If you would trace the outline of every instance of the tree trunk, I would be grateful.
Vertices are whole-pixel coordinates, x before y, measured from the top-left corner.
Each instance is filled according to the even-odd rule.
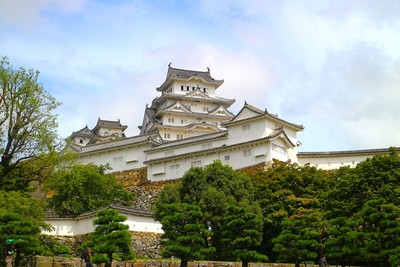
[[[181,259],[180,266],[181,267],[187,267],[188,265],[188,260],[186,259]]]
[[[242,267],[248,267],[249,262],[247,261],[242,261]]]

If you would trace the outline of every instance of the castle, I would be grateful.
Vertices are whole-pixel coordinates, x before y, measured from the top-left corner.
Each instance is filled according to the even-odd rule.
[[[139,128],[141,134],[127,138],[124,133],[127,127],[120,122],[98,119],[96,126],[92,130],[86,126],[70,135],[70,150],[76,154],[78,160],[84,164],[110,165],[112,172],[119,172],[145,168],[147,172],[147,181],[154,182],[179,179],[192,166],[205,166],[217,159],[235,169],[240,169],[261,164],[267,167],[275,160],[295,162],[301,165],[308,164],[323,169],[336,169],[342,166],[354,167],[360,162],[377,154],[389,153],[389,149],[382,149],[320,152],[298,152],[298,148],[301,144],[297,137],[297,133],[304,130],[303,125],[287,121],[263,109],[257,108],[246,102],[236,115],[230,112],[229,107],[236,101],[217,96],[216,91],[224,82],[212,77],[210,71],[196,71],[173,68],[169,65],[165,81],[156,90],[162,94],[153,100],[151,106],[146,106],[142,124]],[[96,213],[90,212],[74,219],[48,218],[47,222],[53,225],[55,230],[48,234],[73,236],[93,231],[92,220]],[[127,216],[131,231],[151,232],[162,233],[161,225],[152,218],[150,212],[114,206]]]
[[[140,135],[126,138],[124,131],[128,126],[121,124],[119,120],[113,121],[98,119],[96,126],[91,131],[87,126],[71,134],[71,149],[82,163],[109,164],[114,172],[124,171],[146,167],[148,181],[160,181],[180,178],[192,166],[204,166],[218,159],[236,169],[263,163],[267,165],[274,160],[289,161],[303,165],[307,163],[322,169],[336,169],[342,166],[354,167],[359,162],[378,153],[387,153],[388,149],[361,150],[328,152],[298,152],[298,148],[301,144],[297,137],[297,133],[304,130],[303,126],[280,118],[276,115],[245,102],[241,110],[235,115],[228,110],[235,100],[217,96],[217,90],[225,81],[212,78],[209,67],[206,71],[197,71],[173,68],[169,64],[165,81],[156,90],[162,94],[153,100],[151,106],[146,106],[142,123],[139,127]]]

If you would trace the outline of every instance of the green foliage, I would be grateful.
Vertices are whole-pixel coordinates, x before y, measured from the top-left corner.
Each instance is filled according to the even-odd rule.
[[[206,226],[202,222],[203,215],[199,207],[195,205],[180,203],[173,204],[165,204],[161,213],[160,216],[162,218],[161,222],[163,231],[164,231],[162,244],[164,249],[163,256],[167,257],[174,256],[181,258],[181,266],[187,266],[187,261],[205,259],[211,252],[215,252],[213,247],[207,247],[206,239],[211,236],[211,232],[207,230]]]
[[[313,259],[321,250],[323,240],[326,239],[328,226],[325,217],[325,213],[322,208],[323,197],[329,189],[330,174],[309,166],[300,166],[286,162],[275,162],[270,168],[253,176],[252,179],[257,189],[257,199],[263,211],[264,221],[265,222],[262,246],[264,249],[263,253],[267,254],[271,260],[296,261],[307,259]],[[298,244],[298,246],[292,245],[292,243]]]
[[[326,246],[329,250],[328,256],[342,264],[359,264],[379,266],[395,266],[399,265],[399,259],[395,255],[399,252],[400,242],[400,157],[393,149],[390,154],[377,156],[360,163],[355,169],[343,168],[337,171],[334,176],[335,185],[327,196],[325,206],[329,221],[331,225],[329,238],[326,242]]]
[[[124,188],[123,184],[117,182],[112,174],[105,174],[106,169],[102,166],[98,166],[91,164],[85,165],[77,163],[60,169],[46,184],[46,187],[54,193],[53,197],[49,199],[49,206],[55,210],[58,214],[69,214],[76,215],[80,213],[113,204],[129,205],[132,201],[133,195]]]
[[[39,72],[31,69],[27,70],[23,68],[14,69],[7,58],[3,57],[0,61],[0,153],[0,187],[4,189],[20,189],[26,187],[30,181],[42,180],[43,176],[43,170],[51,169],[54,165],[51,160],[56,153],[54,153],[59,141],[56,132],[57,125],[56,118],[52,113],[59,104],[52,96],[45,91],[43,87],[38,81]]]
[[[129,231],[129,226],[122,223],[128,218],[122,215],[117,211],[112,209],[106,209],[104,210],[100,210],[97,214],[98,218],[93,221],[96,226],[95,231],[89,234],[89,240],[83,244],[83,247],[90,247],[94,251],[94,255],[92,259],[93,263],[105,263],[105,267],[111,267],[113,259],[126,260],[133,259],[134,257],[131,246],[131,235]]]
[[[258,214],[250,210],[250,207],[229,206],[225,213],[224,220],[224,224],[222,227],[222,243],[225,244],[226,254],[229,258],[229,254],[232,254],[232,260],[242,260],[242,267],[248,266],[248,262],[267,261],[268,257],[257,252],[256,247],[261,244],[263,222],[261,212]]]
[[[41,231],[40,226],[32,221],[26,220],[19,214],[12,212],[0,212],[0,247],[2,251],[4,251],[12,249],[15,253],[14,258],[14,266],[19,266],[23,258],[29,257],[39,253],[42,251],[42,246],[40,242],[40,237]]]
[[[210,259],[223,260],[224,245],[221,241],[222,237],[221,228],[224,224],[224,218],[226,210],[230,205],[236,205],[247,200],[250,202],[254,199],[254,190],[251,181],[244,174],[234,171],[229,165],[224,165],[219,161],[215,161],[203,168],[193,167],[185,173],[180,184],[172,187],[166,187],[161,194],[155,205],[155,217],[162,222],[165,216],[167,216],[169,207],[167,204],[192,205],[200,207],[202,215],[201,218],[202,229],[209,229],[213,234],[207,237],[203,243],[203,248],[215,250],[213,254],[209,256]],[[192,214],[193,219],[187,218],[186,219],[197,225],[197,217]],[[201,248],[195,245],[192,249],[194,254],[194,249],[200,252]]]
[[[48,256],[70,256],[72,252],[70,247],[67,246],[60,241],[53,237],[48,235],[41,235],[40,239],[40,243],[41,243],[43,247],[43,252],[42,250],[41,255]]]

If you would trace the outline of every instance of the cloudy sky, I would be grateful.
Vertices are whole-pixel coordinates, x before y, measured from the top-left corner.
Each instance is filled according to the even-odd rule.
[[[165,79],[168,64],[172,62],[172,67],[205,71],[209,66],[213,77],[226,81],[217,91],[218,96],[237,99],[230,110],[235,113],[247,102],[262,109],[266,108],[283,119],[305,126],[305,130],[298,135],[302,143],[299,151],[327,151],[378,148],[400,145],[400,1],[396,0],[214,0],[67,0],[0,0],[0,56],[7,56],[15,67],[33,68],[40,71],[40,81],[48,92],[63,104],[58,110],[59,134],[64,137],[85,126],[94,127],[98,117],[108,120],[120,119],[122,123],[128,125],[127,135],[131,136],[139,134],[137,126],[141,124],[145,105],[159,95],[156,90]]]

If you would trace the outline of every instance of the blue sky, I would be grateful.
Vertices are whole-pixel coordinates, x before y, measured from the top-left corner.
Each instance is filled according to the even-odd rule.
[[[209,66],[213,77],[226,81],[217,91],[217,95],[237,100],[230,110],[236,114],[245,102],[279,115],[283,119],[305,126],[305,130],[298,135],[302,144],[299,151],[322,151],[379,148],[400,145],[400,0],[321,0],[317,1],[303,0],[199,0],[195,1],[107,0],[68,0],[0,0],[0,56],[7,56],[15,67],[33,68],[40,71],[40,81],[49,93],[64,104],[57,110],[60,136],[65,137],[85,126],[94,127],[98,117],[109,120],[119,119],[128,126],[127,136],[139,134],[137,126],[141,124],[145,105],[159,95],[155,89],[164,82],[169,62],[173,67],[205,71]]]

